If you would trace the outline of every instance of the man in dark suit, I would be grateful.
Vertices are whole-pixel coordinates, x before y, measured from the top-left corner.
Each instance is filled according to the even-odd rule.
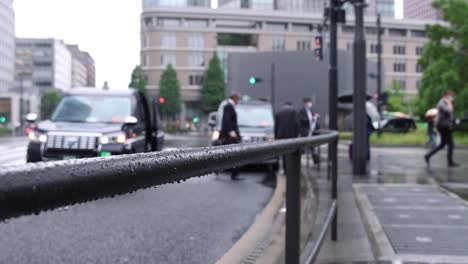
[[[318,123],[319,115],[313,112],[312,107],[313,106],[311,98],[304,98],[303,103],[304,101],[304,106],[299,110],[297,119],[299,127],[299,133],[301,137],[306,137],[311,136],[320,128]],[[320,158],[316,152],[314,148],[311,149],[313,159],[315,164],[318,164]]]
[[[237,118],[237,114],[235,109],[235,105],[237,105],[240,100],[240,94],[233,92],[223,108],[223,112],[221,126],[220,134],[219,138],[224,145],[240,143],[241,138],[238,125]],[[239,177],[239,170],[235,168],[230,170],[231,172],[231,180],[242,180]]]
[[[314,113],[312,109],[313,104],[310,98],[304,98],[303,103],[304,101],[304,106],[299,110],[297,120],[298,118],[299,128],[299,132],[302,137],[310,136],[314,133],[313,132],[319,129],[319,126],[318,121],[319,115]]]
[[[286,102],[281,108],[275,117],[275,139],[282,139],[295,138],[299,135],[296,111],[293,107],[291,102]],[[283,156],[283,168],[286,173],[286,163],[285,156]]]

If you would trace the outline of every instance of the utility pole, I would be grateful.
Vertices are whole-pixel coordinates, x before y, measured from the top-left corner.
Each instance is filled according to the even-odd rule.
[[[366,90],[366,43],[364,33],[364,22],[363,15],[366,4],[364,0],[354,0],[355,16],[355,23],[354,56],[354,76],[353,109],[354,115],[353,152],[353,175],[366,175],[366,165],[368,145],[367,138],[367,132],[366,125],[367,121],[366,110],[366,98],[367,94]]]
[[[23,134],[24,129],[24,125],[23,114],[24,116],[23,109],[24,105],[23,100],[24,102],[23,96],[24,98],[24,86],[23,81],[24,77],[22,72],[20,75],[20,97],[19,108],[20,124],[20,128],[19,135],[22,136]]]
[[[378,93],[377,107],[379,115],[378,130],[377,129],[379,138],[380,137],[382,132],[381,129],[382,105],[383,107],[382,94],[382,68],[381,70],[382,64],[381,60],[382,50],[381,29],[381,17],[380,13],[378,13],[377,18],[377,50],[377,95]]]
[[[330,0],[330,7],[329,11],[330,21],[330,37],[329,60],[329,126],[330,130],[337,130],[337,108],[338,86],[337,54],[337,35],[338,11],[341,7],[337,0]],[[334,182],[336,182],[337,176],[337,141],[330,143],[328,150],[329,161],[331,164],[331,176]],[[333,199],[337,199],[337,186],[333,184],[332,189]],[[332,228],[332,240],[336,241],[337,237],[336,228]],[[337,225],[337,212],[331,224],[336,227]]]
[[[275,64],[276,63],[272,62],[271,67],[271,101],[274,115],[275,113],[276,115],[275,109],[276,111],[275,103],[276,105],[275,82]]]

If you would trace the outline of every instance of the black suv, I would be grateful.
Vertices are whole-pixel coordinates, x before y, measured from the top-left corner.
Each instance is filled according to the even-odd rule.
[[[50,120],[40,121],[28,135],[30,141],[27,152],[27,162],[34,162],[50,160],[58,160],[78,158],[104,156],[161,150],[164,142],[164,136],[157,98],[150,100],[142,93],[134,89],[118,90],[101,90],[89,88],[75,88],[66,93],[54,111]],[[35,114],[29,114],[27,122],[35,122]]]

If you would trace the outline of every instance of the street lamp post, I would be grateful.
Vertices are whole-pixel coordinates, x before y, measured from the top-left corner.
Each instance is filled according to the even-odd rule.
[[[363,14],[366,3],[362,0],[354,0],[353,2],[355,10],[355,22],[354,57],[354,78],[353,107],[354,116],[353,151],[353,175],[366,175],[366,161],[368,146],[366,126],[367,119],[366,112],[366,43],[364,33],[364,23]]]

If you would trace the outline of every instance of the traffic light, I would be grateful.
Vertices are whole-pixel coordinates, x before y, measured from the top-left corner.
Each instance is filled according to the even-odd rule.
[[[164,97],[160,97],[159,99],[159,103],[162,104],[163,104],[167,101],[166,100]]]
[[[194,117],[192,121],[193,121],[193,123],[197,124],[199,122],[199,118],[198,117]]]
[[[0,116],[0,123],[6,123],[7,120],[5,116]]]
[[[263,80],[257,77],[251,77],[249,79],[249,83],[252,85],[256,85],[254,84],[259,83]]]
[[[314,44],[315,42],[315,47],[316,47],[314,51],[315,58],[320,61],[323,60],[323,48],[322,37],[320,36],[316,36],[315,39]]]

